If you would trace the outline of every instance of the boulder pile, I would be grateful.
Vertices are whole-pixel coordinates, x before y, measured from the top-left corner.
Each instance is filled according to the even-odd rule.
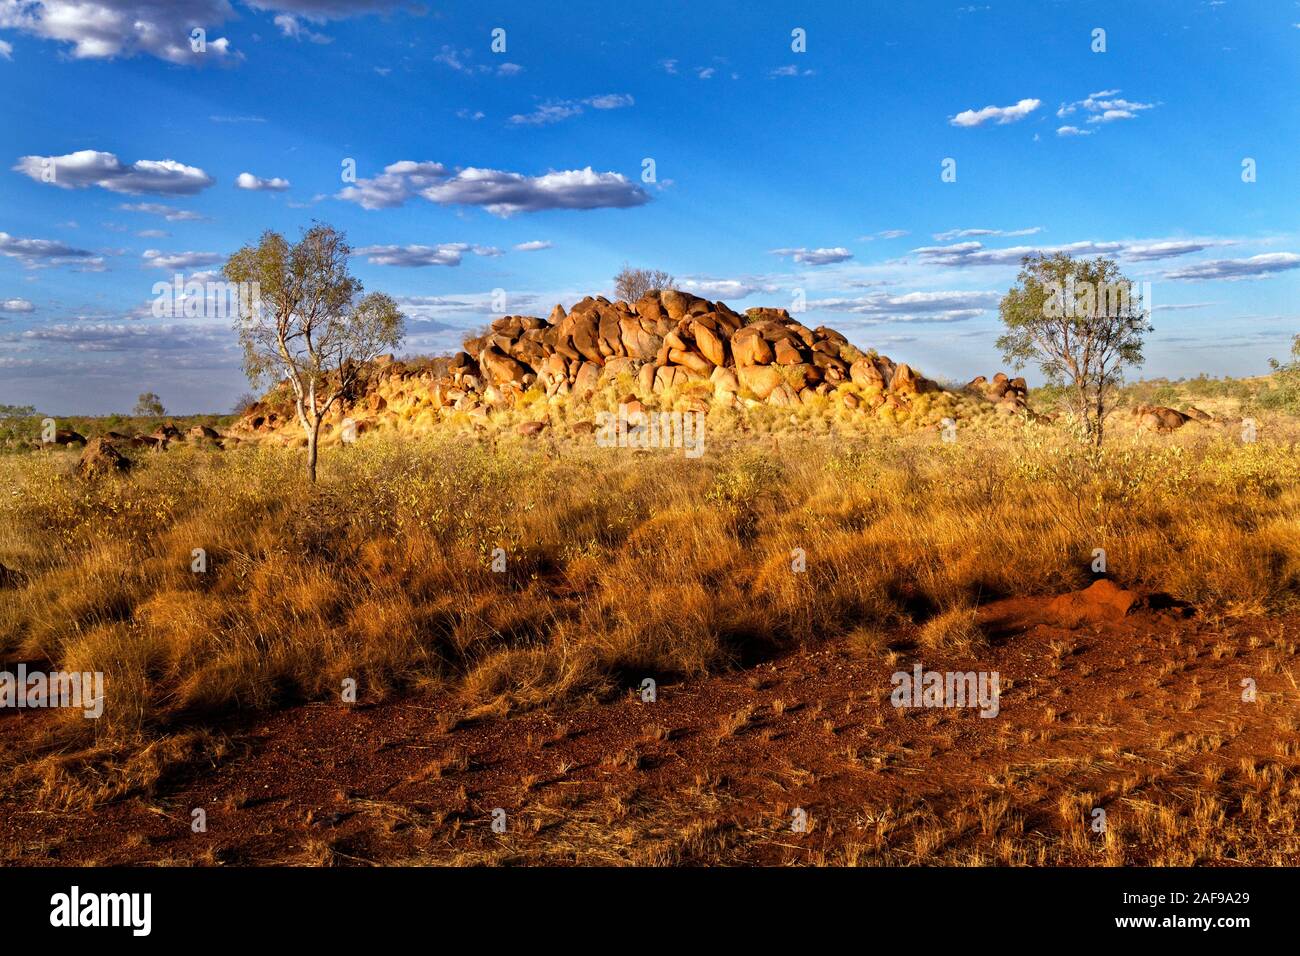
[[[856,349],[843,335],[827,327],[808,328],[783,309],[751,308],[741,315],[724,304],[677,291],[651,292],[632,303],[587,296],[567,311],[558,304],[547,318],[513,314],[496,319],[486,331],[451,357],[421,364],[396,361],[387,356],[372,369],[372,382],[338,414],[363,430],[365,425],[387,415],[418,423],[426,413],[431,421],[454,411],[485,419],[493,410],[512,405],[533,389],[552,400],[566,395],[581,402],[608,385],[635,401],[682,399],[692,406],[706,408],[711,404],[792,407],[827,398],[848,409],[905,409],[915,396],[938,388],[905,364]],[[278,432],[295,423],[286,411],[264,401],[253,406],[232,431],[256,435]]]
[[[991,381],[980,375],[965,386],[967,391],[981,396],[995,404],[998,413],[1008,415],[1019,413],[1027,408],[1028,387],[1024,377],[1010,378],[1004,373],[998,371]]]

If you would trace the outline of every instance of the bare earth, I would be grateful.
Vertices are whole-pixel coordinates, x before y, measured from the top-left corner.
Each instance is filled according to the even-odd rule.
[[[457,720],[447,699],[416,693],[373,705],[313,704],[262,715],[224,729],[231,743],[224,759],[162,779],[151,795],[134,795],[93,811],[46,809],[9,794],[0,803],[0,838],[9,864],[726,864],[1298,864],[1296,716],[1300,698],[1291,664],[1300,617],[1210,621],[1181,608],[1116,610],[1090,598],[1003,600],[980,609],[980,624],[993,643],[977,660],[917,650],[904,635],[889,655],[829,642],[709,678],[660,686],[654,704],[630,689],[622,699],[555,710]],[[1001,676],[1001,720],[985,720],[972,710],[899,710],[890,705],[890,675],[920,660],[928,670],[997,670]],[[0,718],[3,747],[19,747],[49,713],[22,711]],[[191,832],[192,809],[206,809],[207,833]],[[1106,833],[1093,831],[1093,809],[1106,810]],[[1258,685],[1254,703],[1241,699],[1245,677]],[[505,833],[491,829],[496,808],[505,810]],[[794,832],[797,808],[806,812],[807,831]]]

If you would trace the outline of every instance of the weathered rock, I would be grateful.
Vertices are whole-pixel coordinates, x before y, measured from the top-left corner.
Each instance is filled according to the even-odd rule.
[[[773,352],[771,346],[763,337],[760,330],[752,327],[745,327],[733,334],[731,341],[731,351],[737,367],[762,366],[770,364],[773,359]]]
[[[789,407],[800,403],[799,399],[793,390],[786,383],[781,383],[774,387],[769,393],[766,398],[767,404],[779,407]]]
[[[790,339],[779,339],[774,346],[774,356],[777,363],[783,365],[794,365],[804,363],[805,357]]]
[[[653,392],[661,392],[667,389],[678,388],[692,381],[697,380],[703,376],[689,368],[681,366],[662,366],[657,368],[654,379]]]
[[[528,368],[521,363],[499,351],[494,347],[489,347],[480,355],[480,365],[485,376],[489,381],[499,384],[512,383],[522,386],[524,377],[529,372]]]
[[[716,329],[702,320],[698,320],[692,323],[692,330],[698,351],[713,365],[720,367],[726,365],[726,342]]]
[[[529,437],[537,436],[548,426],[548,422],[542,421],[528,421],[519,424],[516,429],[517,433],[522,436]]]
[[[850,367],[850,378],[854,383],[868,388],[873,387],[884,389],[884,376],[873,360],[865,356],[852,363]]]
[[[1190,416],[1168,407],[1157,406],[1148,408],[1142,416],[1139,423],[1139,427],[1146,430],[1154,430],[1160,432],[1169,432],[1182,427],[1187,421],[1191,420]]]
[[[75,469],[77,474],[84,478],[95,479],[114,474],[126,473],[131,467],[131,461],[109,442],[102,438],[94,438],[87,444]]]
[[[757,365],[738,368],[736,372],[740,385],[761,400],[766,400],[775,388],[783,383],[781,375],[776,367],[769,365]]]
[[[599,383],[602,367],[593,362],[584,362],[580,367],[572,386],[574,395],[580,398],[587,398],[595,391]]]

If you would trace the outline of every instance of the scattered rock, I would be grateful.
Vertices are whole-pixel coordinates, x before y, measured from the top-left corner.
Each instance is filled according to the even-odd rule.
[[[75,469],[77,474],[84,478],[95,479],[108,475],[126,473],[131,467],[131,461],[104,438],[94,438],[87,444]]]

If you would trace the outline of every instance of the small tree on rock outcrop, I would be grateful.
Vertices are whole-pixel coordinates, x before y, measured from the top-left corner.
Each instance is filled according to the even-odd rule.
[[[1089,440],[1101,446],[1105,421],[1114,406],[1114,390],[1122,380],[1124,366],[1141,366],[1143,337],[1151,328],[1147,313],[1133,287],[1111,259],[1076,260],[1065,253],[1049,255],[1035,254],[1024,257],[1016,285],[1001,299],[999,311],[1007,332],[996,341],[1005,359],[1019,369],[1035,360],[1050,384],[1066,386],[1072,410]]]
[[[643,297],[647,292],[662,291],[672,288],[674,280],[671,275],[661,270],[633,269],[625,263],[624,267],[615,277],[615,298],[631,303]]]
[[[307,473],[313,483],[316,479],[319,436],[323,419],[365,372],[366,364],[397,347],[404,335],[404,318],[392,298],[379,292],[362,296],[363,284],[347,271],[351,251],[342,232],[320,223],[305,231],[299,243],[291,245],[280,234],[267,230],[257,246],[245,246],[230,257],[222,272],[229,282],[253,284],[257,291],[246,304],[242,296],[236,326],[245,355],[245,371],[256,388],[284,379],[291,384],[297,417],[307,439]]]

